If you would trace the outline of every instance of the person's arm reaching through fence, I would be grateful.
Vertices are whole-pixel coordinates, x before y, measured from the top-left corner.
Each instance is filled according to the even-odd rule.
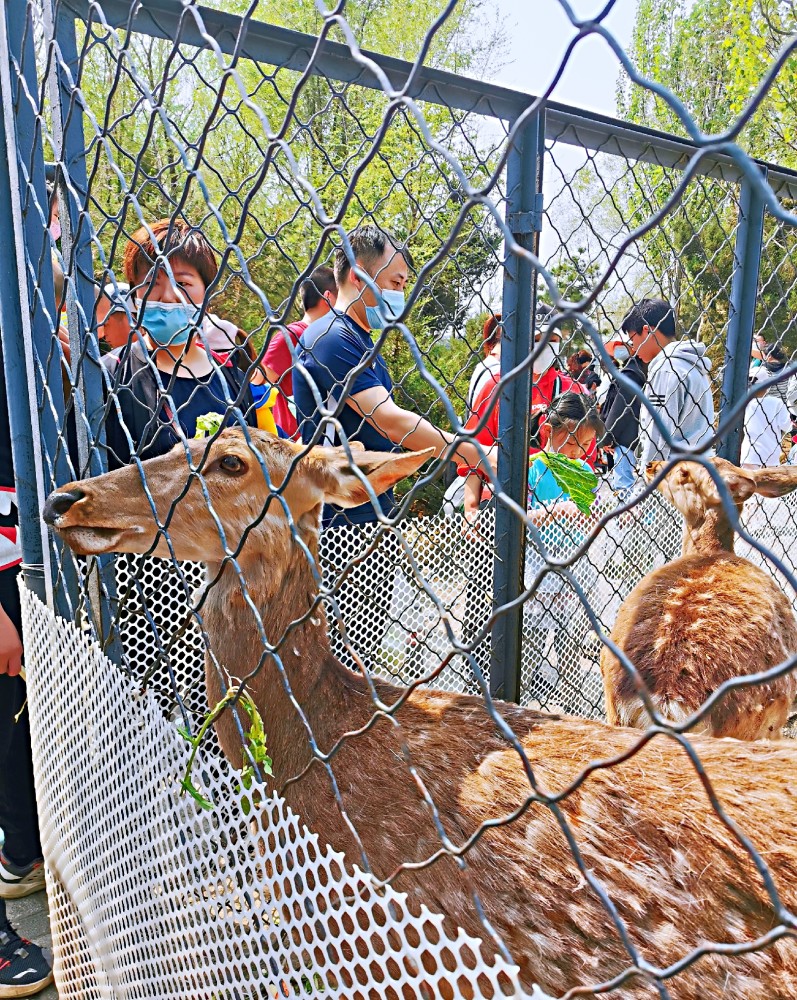
[[[405,290],[408,279],[408,254],[387,234],[373,225],[365,225],[350,233],[349,241],[358,266],[354,271],[341,247],[336,254],[335,271],[338,289],[335,312],[318,319],[303,332],[299,344],[301,367],[294,374],[294,392],[300,429],[305,443],[316,441],[320,430],[328,444],[345,439],[359,441],[369,450],[393,450],[399,447],[412,451],[432,449],[438,458],[447,455],[467,467],[480,468],[486,476],[496,465],[495,451],[443,430],[416,413],[397,405],[393,398],[393,379],[372,331],[382,329],[388,320],[399,318],[405,307]],[[365,517],[369,512],[352,511],[347,517]],[[383,504],[383,512],[392,504],[392,493]]]
[[[463,510],[465,522],[465,534],[470,534],[470,526],[476,524],[479,518],[483,489],[483,480],[477,472],[471,472],[465,477],[463,499]]]
[[[347,402],[351,407],[389,440],[407,450],[420,451],[430,447],[434,448],[437,457],[441,457],[452,443],[456,443],[453,454],[455,458],[473,468],[485,465],[476,446],[472,441],[458,441],[454,434],[441,430],[422,417],[397,405],[383,386],[374,386],[354,394]],[[484,448],[487,463],[494,471],[497,459],[497,449],[493,448]]]

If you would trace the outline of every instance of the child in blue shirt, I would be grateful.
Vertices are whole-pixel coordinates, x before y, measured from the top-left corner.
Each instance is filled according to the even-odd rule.
[[[565,577],[554,572],[546,574],[524,606],[524,633],[531,638],[527,644],[522,681],[525,703],[533,699],[544,706],[549,702],[567,710],[587,714],[599,705],[601,686],[599,674],[590,685],[580,666],[581,648],[590,626],[578,597]],[[538,529],[539,539],[528,534],[525,576],[525,584],[528,588],[545,563],[566,558],[585,541],[587,532],[586,519],[540,457],[532,461],[528,475],[529,491],[528,498],[529,518]],[[544,451],[557,453],[580,462],[587,472],[591,471],[584,458],[593,444],[603,433],[603,427],[590,396],[567,391],[551,403],[542,428],[542,439],[546,441]],[[570,568],[587,595],[595,582],[596,571],[585,554]],[[546,653],[551,637],[556,665]]]

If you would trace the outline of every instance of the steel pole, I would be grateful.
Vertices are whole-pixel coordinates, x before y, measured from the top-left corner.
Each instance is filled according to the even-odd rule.
[[[18,497],[25,583],[65,619],[74,617],[78,593],[76,573],[71,558],[64,558],[60,544],[47,535],[40,516],[44,498],[53,487],[72,478],[66,441],[62,364],[56,336],[57,320],[49,235],[41,215],[46,215],[48,203],[42,143],[42,118],[32,103],[39,92],[34,42],[34,27],[29,20],[30,7],[22,3],[5,3],[0,22],[0,86],[3,120],[3,175],[0,179],[0,198],[3,208],[3,293],[0,307],[16,474],[19,486]]]
[[[520,687],[523,606],[507,607],[522,594],[526,536],[524,521],[502,501],[501,495],[508,497],[525,509],[527,492],[531,374],[529,370],[502,383],[499,404],[498,480],[500,491],[496,506],[494,582],[494,610],[497,616],[493,629],[490,689],[494,696],[511,701],[519,701]],[[507,165],[506,220],[516,242],[525,249],[536,250],[541,223],[541,189],[545,126],[544,115],[537,115],[530,119],[517,136],[510,150]],[[506,252],[502,304],[501,379],[529,357],[533,347],[533,321],[536,305],[536,286],[534,268],[526,258]]]
[[[739,416],[731,424],[725,421],[724,416],[747,392],[750,361],[755,322],[756,303],[760,269],[765,208],[762,188],[767,178],[764,170],[760,181],[754,183],[745,177],[741,184],[738,227],[736,232],[728,327],[718,424],[721,434],[717,450],[718,455],[738,465],[740,458],[743,430],[743,416]]]

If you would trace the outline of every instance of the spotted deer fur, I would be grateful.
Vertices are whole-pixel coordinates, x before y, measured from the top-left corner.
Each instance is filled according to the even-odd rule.
[[[590,878],[606,891],[643,961],[664,969],[707,941],[742,945],[770,932],[781,920],[747,852],[713,809],[702,780],[680,743],[662,734],[645,743],[636,732],[576,718],[560,718],[498,701],[494,710],[518,738],[520,750],[506,737],[479,697],[417,688],[411,692],[374,678],[376,703],[363,677],[347,670],[331,653],[314,570],[323,501],[352,505],[365,501],[364,476],[377,494],[419,466],[425,456],[352,453],[318,447],[304,455],[301,446],[252,431],[253,450],[238,431],[226,431],[209,447],[196,441],[189,447],[270,641],[278,643],[285,674],[262,647],[254,614],[231,563],[225,564],[217,526],[197,481],[190,482],[182,449],[143,463],[150,492],[178,559],[205,561],[211,581],[202,613],[213,650],[231,675],[244,679],[264,718],[274,770],[273,785],[312,830],[354,864],[368,863],[375,876],[405,893],[415,914],[423,904],[445,915],[451,933],[459,927],[482,939],[483,958],[491,960],[499,937],[517,963],[527,991],[534,983],[557,997],[574,988],[583,997],[633,964]],[[797,749],[786,743],[734,744],[695,739],[693,745],[727,814],[742,827],[766,860],[785,906],[797,906],[797,846],[793,814],[797,793]],[[170,556],[135,468],[68,485],[49,498],[44,517],[78,554],[121,551]],[[786,936],[748,955],[701,957],[667,984],[672,1000],[793,1000],[797,995],[797,942]],[[429,980],[401,998],[473,997],[473,987],[422,960]],[[639,1000],[662,996],[646,973],[635,973],[610,995]],[[218,735],[228,760],[240,767],[242,749],[230,714],[219,720]],[[557,806],[582,855],[580,868],[546,796],[562,796]],[[349,983],[348,998],[399,996],[398,991]],[[211,705],[221,693],[217,671],[209,665],[206,678]],[[623,761],[585,774],[590,761]],[[327,754],[339,801],[321,757]],[[315,736],[317,754],[309,746],[306,724]],[[443,851],[437,821],[449,840]]]
[[[684,516],[682,556],[645,576],[622,604],[610,637],[635,666],[658,712],[668,720],[681,723],[698,710],[718,687],[729,679],[772,669],[797,654],[797,623],[789,598],[769,573],[733,553],[733,528],[713,478],[701,463],[682,462],[668,471],[657,487]],[[731,689],[707,712],[694,729],[709,735],[749,740],[779,737],[797,693],[797,674],[793,671],[769,683]],[[645,729],[651,721],[632,678],[609,648],[604,646],[601,658],[608,722]],[[712,460],[740,512],[745,501],[755,493],[775,498],[797,487],[797,468],[789,466],[754,470],[739,468],[718,457]],[[652,479],[664,470],[664,463],[652,462],[645,473]]]

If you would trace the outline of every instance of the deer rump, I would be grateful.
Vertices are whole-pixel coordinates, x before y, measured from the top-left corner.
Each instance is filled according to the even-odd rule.
[[[645,577],[621,606],[611,637],[636,667],[659,713],[678,724],[698,710],[721,684],[733,678],[774,668],[797,652],[797,625],[790,602],[766,572],[732,553],[692,555],[675,560]],[[698,722],[693,731],[746,740],[779,737],[797,693],[797,676],[788,673],[772,682],[730,689]],[[603,647],[601,664],[607,696],[607,718],[611,724],[646,728],[651,721],[629,675],[608,647]]]
[[[684,519],[683,555],[644,577],[622,604],[610,636],[635,667],[657,711],[670,722],[681,723],[698,711],[721,685],[734,678],[767,671],[789,661],[797,651],[797,621],[789,598],[771,574],[733,553],[734,531],[725,501],[707,467],[688,460],[671,466],[664,462],[651,462],[645,474],[681,513]],[[797,696],[797,676],[791,671],[767,683],[732,688],[704,713],[692,731],[746,740],[779,738]],[[726,486],[738,514],[751,496],[780,497],[797,487],[797,468],[783,466],[745,470],[716,457],[710,461]],[[607,646],[600,655],[609,723],[645,729],[651,721],[631,678]]]

